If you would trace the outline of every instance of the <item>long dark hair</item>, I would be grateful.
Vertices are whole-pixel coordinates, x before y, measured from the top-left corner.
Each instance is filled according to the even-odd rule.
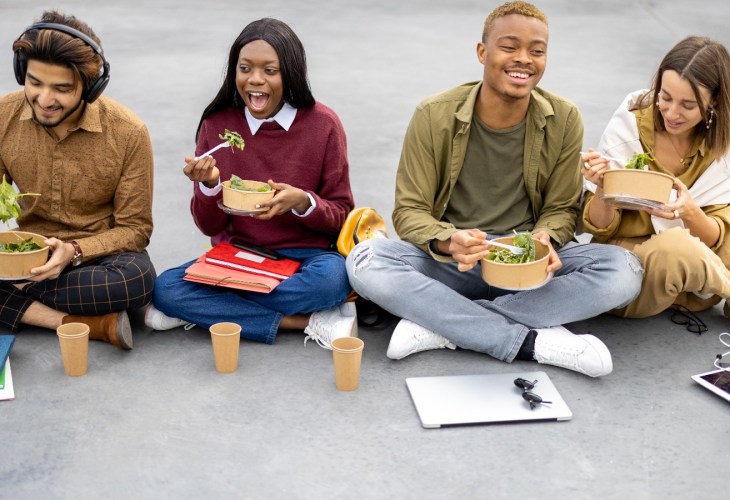
[[[248,24],[233,42],[229,54],[226,74],[222,85],[216,96],[205,109],[201,117],[196,133],[197,140],[202,122],[213,113],[232,107],[239,108],[243,110],[245,106],[237,91],[235,82],[236,72],[240,51],[246,44],[258,40],[263,40],[273,47],[279,59],[283,85],[284,100],[296,108],[304,108],[314,106],[315,100],[311,91],[307,75],[306,57],[304,48],[300,40],[291,28],[284,22],[271,18],[264,18]]]
[[[704,139],[708,147],[717,158],[724,156],[730,149],[730,56],[724,45],[705,37],[691,36],[682,40],[669,51],[659,65],[652,91],[653,102],[657,103],[664,71],[673,70],[688,81],[696,97],[703,120],[695,128],[695,135]],[[709,126],[710,115],[710,107],[701,101],[700,87],[707,88],[714,103],[712,107],[714,118]],[[664,122],[656,105],[654,115],[655,130],[665,130]]]

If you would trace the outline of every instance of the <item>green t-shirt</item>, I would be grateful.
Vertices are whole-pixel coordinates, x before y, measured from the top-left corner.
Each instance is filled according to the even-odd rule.
[[[526,191],[523,176],[523,156],[526,124],[525,120],[510,128],[497,130],[490,128],[479,119],[475,113],[473,117],[464,162],[443,218],[459,229],[477,228],[488,233],[497,234],[505,234],[514,231],[530,231],[534,226],[531,204]]]

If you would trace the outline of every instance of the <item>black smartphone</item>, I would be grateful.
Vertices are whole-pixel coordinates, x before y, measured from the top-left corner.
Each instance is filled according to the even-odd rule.
[[[279,260],[282,256],[275,251],[262,247],[242,242],[232,242],[233,246],[242,250],[274,260]]]

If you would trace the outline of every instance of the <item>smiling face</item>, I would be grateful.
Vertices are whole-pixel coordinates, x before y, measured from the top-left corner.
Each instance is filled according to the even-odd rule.
[[[83,110],[81,97],[82,91],[82,84],[80,80],[75,78],[72,70],[64,66],[50,64],[31,59],[28,62],[24,86],[25,98],[31,107],[34,120],[46,127],[53,129],[60,137],[64,136],[66,131],[76,124]]]
[[[274,48],[264,40],[256,40],[244,45],[240,51],[235,80],[238,93],[253,116],[260,119],[268,118],[276,114],[283,104],[283,84],[279,58]]]
[[[484,42],[477,45],[477,54],[484,67],[483,90],[495,97],[508,101],[529,99],[530,93],[537,85],[544,74],[547,54],[548,28],[546,24],[537,18],[515,14],[511,14],[495,19]]]
[[[689,81],[683,78],[674,70],[665,70],[662,75],[661,86],[658,95],[658,108],[663,120],[666,131],[673,135],[681,135],[690,134],[699,123],[704,121],[699,103]],[[706,87],[698,86],[699,91],[702,101],[702,107],[706,109],[711,103],[710,91]]]

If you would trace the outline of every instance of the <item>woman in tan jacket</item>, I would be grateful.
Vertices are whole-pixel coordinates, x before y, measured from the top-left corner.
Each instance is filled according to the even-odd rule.
[[[583,211],[583,227],[598,241],[618,245],[634,251],[644,265],[645,275],[640,295],[629,305],[613,312],[621,316],[641,318],[654,315],[674,305],[686,306],[691,312],[706,309],[730,297],[730,248],[726,241],[730,227],[730,58],[724,45],[703,37],[687,37],[669,51],[660,64],[652,90],[631,93],[615,113],[604,132],[597,149],[582,154],[584,180],[587,190]],[[674,188],[670,202],[659,208],[637,205],[633,207],[616,207],[603,193],[603,175],[613,158],[628,159],[636,152],[650,155],[649,170],[674,176]],[[726,301],[725,314],[730,318],[730,306]]]

